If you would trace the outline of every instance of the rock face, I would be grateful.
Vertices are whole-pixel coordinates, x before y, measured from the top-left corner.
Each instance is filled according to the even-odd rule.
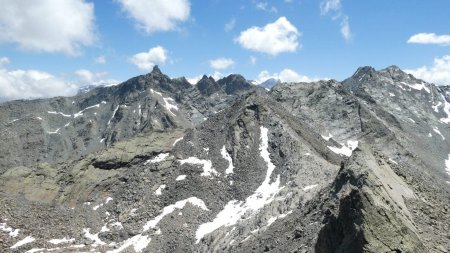
[[[450,98],[446,87],[438,87],[415,78],[393,66],[379,71],[369,67],[359,68],[352,77],[340,82],[334,80],[309,83],[278,84],[269,91],[251,84],[239,75],[232,75],[217,81],[205,76],[195,85],[190,85],[184,78],[170,79],[156,67],[150,74],[133,78],[117,86],[99,88],[75,97],[27,101],[16,101],[0,104],[1,133],[3,141],[0,145],[0,252],[273,252],[447,252],[450,246]]]

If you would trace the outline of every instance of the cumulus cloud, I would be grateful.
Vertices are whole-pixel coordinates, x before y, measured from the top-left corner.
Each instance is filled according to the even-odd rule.
[[[282,72],[276,73],[272,73],[272,75],[269,71],[265,70],[260,72],[256,81],[257,83],[261,83],[269,79],[274,79],[289,83],[292,82],[312,82],[320,80],[324,80],[327,78],[311,78],[307,76],[302,75],[291,69],[287,68],[280,71]]]
[[[94,4],[83,0],[42,0],[38,1],[32,0],[3,0],[0,6],[0,42],[17,44],[20,49],[43,52],[59,52],[71,55],[78,55],[82,46],[87,46],[91,45],[96,41],[95,28]]]
[[[89,70],[85,69],[80,69],[75,72],[75,74],[82,80],[91,83],[100,79],[104,77],[109,73],[105,72],[93,72]]]
[[[219,70],[226,69],[234,65],[235,63],[232,59],[228,58],[216,58],[218,59],[210,60],[210,66],[211,68]]]
[[[438,85],[450,85],[450,55],[446,55],[440,58],[435,58],[432,66],[423,66],[416,69],[412,69],[406,70],[404,71],[413,75],[417,78],[419,78],[428,82],[437,84]]]
[[[264,27],[257,27],[255,26],[241,32],[239,37],[235,38],[235,42],[240,44],[244,48],[255,51],[264,53],[275,56],[281,53],[288,52],[294,52],[301,46],[298,40],[301,34],[294,25],[289,22],[286,17],[281,17],[273,23],[266,24]]]
[[[8,70],[5,65],[10,61],[6,58],[1,58],[2,65],[0,65],[0,99],[3,100],[24,99],[60,96],[68,96],[75,95],[78,89],[77,85],[62,79],[46,72],[37,70],[23,70],[19,69],[13,70]]]
[[[188,0],[116,0],[121,6],[124,12],[128,14],[131,18],[135,20],[137,28],[149,34],[154,32],[175,30],[180,22],[187,21],[190,15],[190,1]]]
[[[106,64],[106,57],[104,56],[99,56],[95,58],[94,57],[94,62],[97,64]]]
[[[408,39],[407,43],[427,44],[434,44],[446,46],[450,45],[450,35],[438,35],[434,33],[419,33],[412,36]]]
[[[348,15],[342,12],[342,5],[341,0],[325,0],[320,3],[320,7],[321,15],[332,15],[332,19],[335,21],[339,21],[340,28],[340,32],[343,37],[346,41],[351,41],[351,40],[353,36],[352,34]]]
[[[154,66],[160,64],[162,65],[166,63],[168,59],[167,52],[167,50],[160,46],[158,46],[151,48],[148,52],[144,52],[138,53],[131,57],[130,61],[134,64],[140,69],[146,71],[151,71]]]

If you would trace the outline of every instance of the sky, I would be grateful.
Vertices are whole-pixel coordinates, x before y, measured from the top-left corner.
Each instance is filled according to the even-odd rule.
[[[361,66],[372,66],[377,69],[396,65],[419,78],[440,85],[450,85],[450,0],[423,1],[419,0],[387,0],[367,1],[345,0],[126,0],[3,0],[0,7],[0,98],[4,100],[74,95],[81,85],[113,84],[150,72],[154,65],[158,65],[163,72],[173,78],[183,76],[194,84],[204,73],[217,79],[232,73],[242,74],[247,79],[261,82],[269,78],[277,78],[284,82],[313,81],[320,79],[331,79],[342,80],[350,76]]]

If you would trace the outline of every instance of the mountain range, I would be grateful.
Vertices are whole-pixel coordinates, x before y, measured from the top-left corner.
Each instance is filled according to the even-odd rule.
[[[282,83],[274,79],[263,85],[256,85],[235,73],[219,80],[204,75],[194,86],[184,78],[169,78],[156,65],[150,73],[136,77],[115,86],[98,87],[73,97],[9,101],[0,105],[0,252],[314,252],[318,253],[395,252],[449,252],[450,245],[450,86],[438,86],[418,79],[395,66],[379,70],[369,67],[360,67],[352,76],[341,82],[330,80],[307,83]]]

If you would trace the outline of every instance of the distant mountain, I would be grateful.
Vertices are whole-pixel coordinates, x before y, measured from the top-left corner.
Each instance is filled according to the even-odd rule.
[[[306,83],[282,83],[272,80],[258,86],[239,75],[231,75],[216,81],[204,75],[194,86],[184,78],[171,79],[156,66],[151,73],[132,78],[116,86],[97,88],[73,97],[11,101],[0,104],[0,252],[319,252],[446,252],[450,247],[450,105],[449,88],[435,85],[422,81],[394,66],[379,70],[369,67],[360,67],[352,76],[341,82],[331,80]]]
[[[264,88],[269,89],[269,90],[276,85],[281,83],[281,81],[279,79],[271,78],[263,82],[258,85]]]
[[[106,87],[115,86],[119,84],[120,83],[114,80],[102,80],[104,81],[95,82],[92,84],[84,85],[80,87],[76,95],[80,95],[88,92],[96,88],[102,87]]]

